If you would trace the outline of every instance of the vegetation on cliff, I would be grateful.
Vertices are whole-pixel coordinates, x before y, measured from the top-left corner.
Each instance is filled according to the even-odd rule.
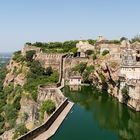
[[[40,62],[35,60],[34,59],[35,51],[28,51],[25,56],[23,55],[22,55],[21,51],[17,51],[19,52],[15,52],[7,67],[0,67],[0,134],[2,134],[6,131],[13,129],[15,130],[13,138],[14,139],[27,132],[28,130],[25,125],[24,123],[24,126],[21,122],[17,123],[18,117],[19,119],[19,114],[21,107],[21,99],[26,97],[35,102],[37,101],[38,87],[41,85],[54,83],[58,82],[59,74],[58,72],[54,70],[50,67],[46,68],[43,68]],[[23,86],[22,86],[15,82],[16,80],[14,79],[9,81],[5,81],[6,75],[7,77],[9,73],[11,76],[16,78],[20,74],[24,75],[26,79]],[[49,103],[47,102],[45,111],[50,114],[52,113],[52,110],[55,110],[55,105],[52,103],[51,105],[50,99]],[[29,117],[29,114],[25,115]],[[4,87],[4,82],[6,83]],[[26,114],[26,113],[27,112],[23,113]]]
[[[40,115],[41,119],[44,119],[44,114],[45,112],[49,115],[53,113],[55,111],[56,107],[55,103],[51,100],[49,99],[45,101],[44,101],[41,106],[40,109]]]
[[[57,71],[53,71],[51,67],[46,68],[48,69],[43,68],[39,62],[34,60],[32,62],[28,62],[28,66],[30,69],[30,70],[27,74],[26,76],[27,80],[26,84],[24,86],[25,91],[29,92],[34,100],[35,102],[37,99],[37,90],[39,85],[41,85],[55,83],[58,81],[59,75]]]
[[[76,44],[80,41],[76,40],[70,40],[72,41],[58,42],[54,42],[44,43],[40,42],[32,43],[34,44],[27,42],[29,43],[25,43],[28,45],[35,46],[41,48],[43,52],[50,53],[50,52],[55,53],[55,52],[60,53],[62,53],[71,52],[75,54],[76,50],[75,47],[76,49]],[[88,39],[90,40],[88,40],[90,44],[95,45],[96,41],[97,40]]]

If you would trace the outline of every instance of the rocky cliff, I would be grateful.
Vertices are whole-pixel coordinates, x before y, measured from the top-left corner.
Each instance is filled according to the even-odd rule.
[[[98,54],[97,53],[96,59],[92,60],[94,59],[92,57],[86,58],[67,58],[65,61],[65,79],[68,80],[70,76],[73,71],[78,66],[76,65],[80,65],[80,63],[86,63],[86,67],[84,71],[81,74],[83,78],[83,82],[87,82],[95,86],[101,90],[106,92],[118,99],[118,101],[125,104],[133,109],[137,111],[140,111],[140,102],[139,93],[133,93],[130,89],[128,95],[129,99],[127,100],[123,95],[120,86],[120,81],[119,77],[120,73],[120,66],[121,64],[120,59],[118,59],[114,60],[110,54],[105,55],[105,56]],[[88,69],[92,66],[95,68],[92,71]],[[88,78],[88,80],[84,79],[87,78]],[[138,81],[136,84],[138,85]],[[84,76],[86,75],[87,77]]]
[[[14,54],[9,62],[6,67],[6,75],[3,82],[3,88],[0,92],[1,96],[0,95],[0,100],[3,100],[4,103],[0,106],[0,125],[1,129],[0,134],[1,134],[0,138],[4,140],[16,139],[16,138],[30,130],[36,127],[45,121],[50,114],[46,113],[44,120],[40,117],[41,109],[43,102],[47,102],[48,100],[54,103],[56,109],[59,105],[64,100],[64,96],[59,93],[56,89],[56,87],[45,87],[48,85],[55,84],[58,82],[61,56],[55,55],[56,57],[50,56],[53,58],[50,60],[47,54],[43,53],[38,49],[34,47],[29,47],[27,50],[26,46],[20,53],[20,51],[15,53]],[[44,87],[40,87],[40,85],[45,85]],[[54,61],[55,58],[58,61]],[[53,62],[51,66],[51,61]]]

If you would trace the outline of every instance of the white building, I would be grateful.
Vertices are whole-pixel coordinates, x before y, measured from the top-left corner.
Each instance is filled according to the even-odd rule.
[[[81,85],[82,77],[80,76],[71,76],[69,81],[69,85]]]
[[[123,66],[122,68],[121,66],[120,74],[125,76],[126,79],[132,79],[139,80],[140,78],[140,67],[135,67],[131,66],[127,67],[128,66]]]
[[[122,56],[122,64],[120,70],[120,75],[124,75],[125,77],[125,79],[131,79],[140,80],[140,66],[139,59],[137,58],[138,56],[135,51],[129,48],[125,50],[124,49]]]

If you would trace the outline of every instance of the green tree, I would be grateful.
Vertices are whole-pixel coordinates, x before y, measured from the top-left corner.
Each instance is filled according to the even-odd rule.
[[[129,93],[128,87],[124,86],[121,90],[122,95],[124,100],[126,101],[130,98]]]
[[[120,40],[121,43],[123,40],[127,40],[127,38],[125,37],[121,37]]]
[[[26,60],[31,62],[33,59],[34,54],[35,56],[36,51],[34,50],[29,50],[31,51],[27,51],[26,54]]]
[[[23,55],[22,57],[21,51],[16,51],[18,52],[15,52],[12,58],[12,59],[18,63],[20,62],[20,63],[24,61],[25,61],[25,57]]]
[[[107,55],[108,53],[109,55],[109,51],[108,50],[104,50],[102,53],[103,56]]]
[[[105,84],[105,80],[106,80],[104,75],[101,73],[99,73],[99,76],[103,84],[104,82]]]
[[[72,48],[71,51],[75,57],[77,54],[77,52],[78,48]]]
[[[89,39],[88,41],[90,43],[88,44],[95,45],[96,41],[96,40]]]
[[[81,63],[77,65],[77,66],[72,69],[75,71],[77,71],[82,74],[86,68],[87,64],[88,63],[82,62]]]
[[[98,59],[97,58],[96,54],[93,54],[92,59],[94,60]]]
[[[140,35],[135,35],[137,36],[133,36],[135,37],[131,39],[132,44],[133,43],[136,42],[140,42]]]
[[[28,74],[37,75],[41,75],[44,74],[45,70],[41,65],[39,61],[37,61],[33,60],[33,61],[28,63],[28,65],[30,68],[31,73]],[[29,76],[30,75],[28,75],[28,76]]]
[[[44,101],[41,106],[40,109],[41,117],[43,120],[44,114],[46,111],[49,115],[55,111],[56,107],[55,103],[51,100],[49,99],[45,101]]]
[[[94,51],[92,50],[87,50],[86,53],[88,55],[90,55],[94,53]]]
[[[13,139],[17,139],[19,136],[23,135],[29,131],[26,127],[25,124],[20,124],[15,128],[15,132],[13,138]]]
[[[50,66],[45,70],[45,74],[49,76],[53,73],[53,70],[51,66]]]

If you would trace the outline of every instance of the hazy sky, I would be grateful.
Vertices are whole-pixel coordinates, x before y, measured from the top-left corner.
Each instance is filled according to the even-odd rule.
[[[117,39],[122,36],[131,37],[140,33],[140,0],[0,0],[0,52],[8,52],[18,50],[22,48],[25,42],[31,42],[42,41],[46,42],[51,41],[59,41],[79,39],[81,38],[84,39],[90,38],[95,39],[98,35],[102,35],[109,39]]]

